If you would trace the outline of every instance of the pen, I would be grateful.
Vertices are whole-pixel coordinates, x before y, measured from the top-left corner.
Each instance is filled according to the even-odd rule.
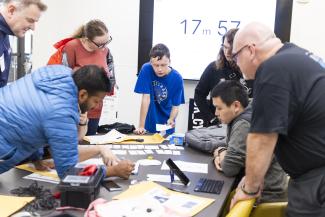
[[[189,192],[181,190],[168,187],[167,186],[168,189],[176,192],[187,194],[189,194]]]
[[[171,168],[170,170],[169,173],[170,171],[170,175],[171,183],[175,182],[174,181],[174,172]]]

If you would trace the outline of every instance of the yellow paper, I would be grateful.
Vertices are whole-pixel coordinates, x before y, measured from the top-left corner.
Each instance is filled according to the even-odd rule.
[[[34,168],[29,166],[28,162],[27,164],[24,164],[16,166],[16,168],[20,169],[34,173],[36,173],[40,175],[50,177],[58,181],[60,181],[59,177],[58,177],[57,173],[55,173],[48,171],[41,171],[37,170]]]
[[[215,201],[214,200],[214,199],[202,197],[197,196],[173,191],[166,188],[156,183],[149,181],[145,181],[129,187],[129,189],[114,197],[112,198],[115,199],[128,199],[136,197],[142,196],[150,191],[154,190],[155,189],[160,189],[164,191],[164,193],[166,193],[170,195],[180,195],[184,198],[192,199],[196,201],[199,201],[199,204],[192,209],[189,213],[183,213],[181,214],[186,214],[191,216],[195,215],[208,206]]]
[[[9,216],[13,214],[22,208],[27,204],[35,199],[34,197],[20,197],[12,196],[0,195],[0,217],[5,217]]]
[[[156,144],[161,144],[164,140],[164,139],[160,134],[156,133],[157,134],[149,135],[129,135],[121,134],[122,136],[117,139],[115,138],[110,138],[103,135],[89,136],[85,136],[83,139],[88,142],[92,144],[141,144],[145,145]],[[145,140],[143,142],[139,142],[135,141],[137,139],[141,139]]]
[[[164,139],[160,134],[156,133],[157,134],[149,135],[132,135],[128,136],[120,142],[116,142],[113,144],[142,144],[146,145],[151,144],[161,144],[164,140]],[[142,142],[138,142],[134,140],[136,139],[141,139],[145,140]]]

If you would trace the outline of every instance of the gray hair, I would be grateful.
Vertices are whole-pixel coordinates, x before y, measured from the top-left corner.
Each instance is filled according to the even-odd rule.
[[[25,8],[31,5],[36,5],[39,9],[39,10],[43,12],[44,11],[46,11],[47,7],[43,2],[40,1],[42,0],[4,0],[3,3],[5,5],[12,3],[17,3],[17,6],[20,7]]]

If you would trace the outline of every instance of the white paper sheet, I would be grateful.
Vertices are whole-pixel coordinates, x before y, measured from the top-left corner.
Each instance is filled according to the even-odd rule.
[[[142,150],[137,150],[138,155],[146,155],[146,153]]]
[[[180,151],[177,151],[173,150],[172,153],[174,155],[181,155]]]
[[[126,135],[121,133],[114,129],[103,135],[87,136],[86,137],[90,144],[104,144],[116,142],[120,142],[123,141],[124,138],[127,137]]]
[[[159,147],[158,145],[146,145],[145,148],[146,149],[156,150],[160,148]]]
[[[170,183],[171,181],[170,175],[166,175],[154,174],[147,174],[147,180],[150,181],[163,182]],[[182,184],[177,176],[176,177],[175,175],[173,184]],[[176,181],[178,182],[175,182]]]
[[[156,124],[156,131],[161,132],[161,131],[165,131],[174,128],[170,125],[164,124]]]
[[[127,153],[127,151],[125,150],[112,150],[112,153],[116,155],[126,155]]]
[[[199,173],[203,173],[207,174],[208,172],[208,164],[199,163],[195,163],[182,161],[174,161],[174,162],[180,169],[180,170],[188,172]],[[162,164],[161,170],[169,170],[169,168],[166,163],[166,161],[164,161],[163,166]]]
[[[155,153],[151,150],[144,149],[146,150],[143,151],[147,154],[153,154]]]
[[[36,173],[33,173],[29,175],[23,177],[24,179],[28,179],[33,180],[46,182],[48,183],[59,184],[60,181],[57,179],[50,177],[41,175]]]

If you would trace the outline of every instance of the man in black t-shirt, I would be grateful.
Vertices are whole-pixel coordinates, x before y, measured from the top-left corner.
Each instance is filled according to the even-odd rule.
[[[246,79],[255,79],[253,100],[253,112],[250,132],[247,139],[246,177],[240,183],[237,192],[232,201],[232,206],[239,200],[243,200],[260,196],[265,173],[270,163],[274,151],[278,161],[291,178],[289,182],[287,216],[301,217],[312,216],[325,216],[325,93],[325,64],[322,59],[303,49],[291,43],[282,43],[269,28],[259,23],[251,23],[236,33],[233,50],[233,58],[237,63]]]

